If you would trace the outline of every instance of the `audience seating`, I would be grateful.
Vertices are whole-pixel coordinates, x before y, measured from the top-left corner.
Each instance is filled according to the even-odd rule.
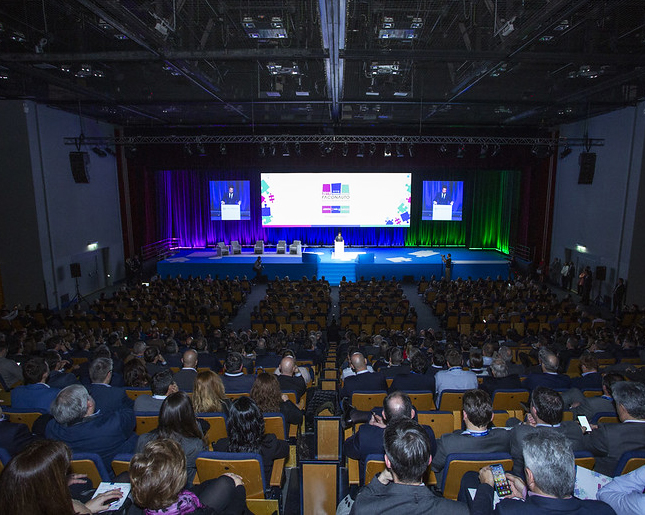
[[[265,434],[273,434],[280,440],[287,440],[287,432],[285,419],[283,414],[278,412],[271,413],[265,413],[263,414],[265,425]]]
[[[462,409],[463,401],[462,403],[464,391],[456,390],[444,390],[441,395],[440,401],[440,405],[438,407],[439,411],[457,411]]]
[[[264,241],[262,240],[257,240],[254,246],[254,254],[263,254],[264,252]]]
[[[123,472],[129,471],[130,464],[133,454],[120,453],[116,455],[113,459],[111,463],[112,469],[116,477]]]
[[[276,253],[279,254],[285,254],[286,252],[286,241],[284,240],[279,240],[276,247]]]
[[[231,242],[231,248],[232,254],[241,254],[242,248],[239,242],[240,241],[234,240],[232,241]]]
[[[429,391],[410,391],[406,392],[410,398],[413,405],[416,411],[431,411],[435,410],[435,407],[433,393]]]
[[[300,513],[307,514],[335,514],[338,503],[342,497],[339,493],[339,464],[337,461],[305,460],[300,463]]]
[[[159,423],[159,412],[135,412],[136,421],[136,425],[135,430],[136,434],[141,435],[149,432],[157,428]]]
[[[596,425],[602,423],[619,423],[620,421],[616,413],[614,412],[599,412],[594,415],[590,421],[590,423]]]
[[[217,245],[217,254],[220,256],[227,256],[230,254],[229,249],[229,247],[223,242],[218,242]]]
[[[45,413],[41,411],[29,409],[10,408],[8,409],[3,409],[4,415],[8,416],[10,422],[17,423],[21,423],[27,425],[31,431],[34,423],[37,419]]]
[[[459,492],[461,479],[466,471],[479,471],[482,467],[496,463],[500,463],[506,471],[512,470],[513,464],[512,457],[506,453],[457,453],[446,456],[446,463],[441,476],[440,485],[444,498],[456,500]]]
[[[595,457],[591,452],[587,451],[574,451],[575,461],[576,465],[593,471],[595,464]]]
[[[93,487],[97,488],[102,481],[113,481],[112,474],[108,471],[99,455],[94,453],[73,453],[71,463],[71,469],[73,473],[86,474],[88,478],[92,483]]]
[[[146,394],[147,395],[152,395],[152,391],[148,387],[140,388],[127,387],[125,391],[127,396],[134,401],[140,395]]]
[[[11,459],[11,457],[9,453],[6,449],[2,448],[0,448],[0,473],[1,475],[2,471]]]
[[[630,451],[623,454],[618,463],[614,472],[614,476],[617,476],[629,473],[639,468],[645,464],[645,451]]]
[[[356,409],[364,411],[369,411],[376,407],[382,407],[383,401],[387,395],[387,392],[383,391],[376,391],[370,392],[365,391],[361,392],[353,392],[351,399],[351,405],[355,407]]]
[[[290,254],[301,254],[302,250],[302,245],[300,240],[294,240],[292,244],[290,246],[290,251],[289,249]]]
[[[432,428],[436,438],[440,438],[440,436],[446,433],[450,433],[457,429],[461,429],[461,411],[457,412],[456,416],[455,412],[439,411],[435,411],[423,412],[419,411],[417,414],[418,421],[420,424],[429,426]]]
[[[196,414],[197,418],[202,419],[209,423],[210,427],[205,436],[207,440],[209,449],[212,445],[212,444],[223,438],[227,438],[226,417],[224,413],[211,412],[213,413],[202,413]]]
[[[322,417],[318,416],[314,418],[314,437],[316,445],[316,450],[315,455],[317,460],[340,460],[342,452],[341,426],[340,417]]]
[[[506,389],[502,390],[494,390],[492,398],[494,410],[517,410],[522,409],[520,402],[528,403],[529,399],[529,394],[528,390],[522,389]]]

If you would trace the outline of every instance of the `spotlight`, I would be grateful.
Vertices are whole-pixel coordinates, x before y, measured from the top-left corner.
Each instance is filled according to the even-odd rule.
[[[264,144],[261,144],[258,149],[259,157],[264,158],[266,155],[266,149]]]
[[[300,156],[301,154],[300,142],[296,142],[294,145],[294,149],[297,156]]]
[[[197,154],[201,157],[203,157],[207,155],[204,145],[200,142],[199,141],[196,145]]]
[[[290,153],[288,145],[288,143],[284,142],[282,145],[282,156],[285,157],[290,157]]]
[[[443,154],[445,154],[447,151],[448,150],[445,144],[442,144],[439,148],[439,152]]]
[[[491,152],[491,157],[494,157],[498,155],[501,149],[500,145],[498,144],[496,144]]]
[[[357,151],[356,157],[360,158],[364,157],[365,147],[364,143],[360,143]]]
[[[411,158],[414,157],[414,145],[411,143],[409,143],[408,146],[408,153]]]
[[[397,158],[401,158],[404,157],[404,156],[401,143],[397,143],[396,146],[396,154]]]
[[[191,145],[187,143],[184,146],[184,151],[188,156],[192,156],[193,154],[193,150]]]
[[[376,151],[376,145],[375,143],[371,143],[369,152],[370,156],[374,156],[374,155]]]
[[[101,148],[97,146],[96,146],[92,148],[92,151],[98,156],[104,158],[102,157],[107,157],[107,153]]]
[[[274,143],[272,141],[269,146],[269,151],[271,156],[275,156],[276,154],[276,148]]]
[[[391,147],[390,143],[386,143],[385,147],[384,148],[384,157],[391,157],[392,153]]]
[[[343,157],[347,157],[348,153],[348,143],[346,142],[344,142],[342,148],[342,155]]]
[[[223,143],[221,144],[220,145],[220,154],[222,155],[226,155],[227,153],[227,149],[225,144]]]
[[[458,149],[456,157],[459,158],[463,158],[465,154],[465,144],[464,146],[463,144],[459,146]]]
[[[480,155],[478,156],[482,159],[485,159],[487,156],[488,149],[488,145],[482,145],[480,151]]]
[[[563,159],[572,153],[572,151],[571,147],[567,144],[563,150],[561,152],[559,156],[561,160],[562,159]]]

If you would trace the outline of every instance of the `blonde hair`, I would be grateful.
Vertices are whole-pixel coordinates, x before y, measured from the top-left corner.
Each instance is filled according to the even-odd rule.
[[[218,374],[210,370],[206,370],[198,373],[195,379],[193,395],[192,400],[195,413],[221,412],[226,398],[224,385]]]

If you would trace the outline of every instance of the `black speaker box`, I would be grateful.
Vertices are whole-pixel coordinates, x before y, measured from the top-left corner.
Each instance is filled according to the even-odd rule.
[[[603,281],[606,279],[606,266],[597,266],[596,268],[595,275],[596,280]]]
[[[89,183],[89,164],[90,162],[88,152],[70,152],[69,154],[70,166],[75,183]]]
[[[592,184],[595,172],[596,153],[584,152],[579,155],[579,162],[580,168],[579,175],[578,184]]]
[[[73,278],[77,278],[81,277],[81,268],[80,263],[71,263],[70,265],[70,269],[71,277]]]

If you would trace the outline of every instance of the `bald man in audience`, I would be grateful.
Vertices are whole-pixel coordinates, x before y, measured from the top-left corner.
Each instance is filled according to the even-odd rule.
[[[344,385],[340,393],[340,398],[347,398],[351,399],[353,392],[358,391],[387,391],[387,383],[385,377],[379,372],[369,372],[367,368],[367,361],[361,352],[355,352],[350,359],[351,366],[357,375],[347,377],[344,382]]]
[[[571,386],[571,378],[566,375],[557,373],[559,361],[556,355],[552,352],[545,348],[541,348],[538,355],[542,371],[539,373],[531,373],[522,383],[523,387],[529,390],[533,390],[539,386],[550,388],[556,390],[568,390]]]
[[[184,352],[182,359],[183,368],[181,370],[174,374],[174,380],[181,391],[192,392],[193,390],[194,382],[197,375],[198,354],[194,349],[190,349]]]
[[[282,359],[278,368],[280,373],[277,377],[282,391],[295,391],[296,395],[296,401],[298,402],[306,390],[306,383],[301,375],[296,375],[298,370],[296,361],[293,357],[287,356]]]

